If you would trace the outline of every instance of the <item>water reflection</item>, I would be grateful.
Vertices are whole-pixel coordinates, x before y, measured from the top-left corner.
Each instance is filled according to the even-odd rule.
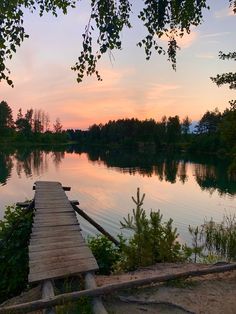
[[[181,156],[173,154],[169,155],[157,154],[146,154],[142,152],[136,152],[116,150],[112,151],[95,149],[86,150],[89,162],[105,165],[108,168],[112,168],[120,172],[132,175],[138,174],[145,177],[149,177],[156,176],[159,181],[169,182],[173,184],[178,181],[183,184],[187,182],[189,176],[188,169],[188,165],[191,164],[192,174],[201,189],[213,193],[216,189],[221,195],[225,194],[236,195],[236,180],[229,176],[227,170],[230,164],[230,160],[219,160],[216,158],[207,158],[192,156]],[[12,172],[15,166],[16,174],[20,179],[23,174],[28,178],[34,176],[38,177],[43,174],[48,172],[50,162],[53,162],[57,169],[67,154],[81,154],[82,150],[76,146],[61,147],[57,147],[40,149],[17,149],[12,151],[0,152],[0,184],[5,185],[8,179],[12,176]]]
[[[0,152],[0,183],[1,185],[5,185],[7,181],[7,179],[11,176],[11,172],[13,167],[13,163],[12,156],[8,154]]]

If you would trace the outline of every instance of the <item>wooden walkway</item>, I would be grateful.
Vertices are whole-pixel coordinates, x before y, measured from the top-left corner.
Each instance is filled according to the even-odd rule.
[[[86,244],[81,234],[79,224],[75,213],[63,189],[62,185],[58,182],[39,181],[35,183],[35,213],[29,248],[29,283],[65,277],[71,275],[93,271],[98,269],[97,263],[91,251]]]

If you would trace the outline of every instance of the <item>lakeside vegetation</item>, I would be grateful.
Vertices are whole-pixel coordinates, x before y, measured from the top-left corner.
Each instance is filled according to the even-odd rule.
[[[100,267],[99,274],[119,273],[132,270],[162,262],[199,262],[210,263],[224,260],[228,262],[236,260],[236,220],[235,216],[225,216],[222,222],[218,223],[212,221],[205,221],[202,226],[192,227],[188,227],[192,238],[192,247],[185,244],[181,244],[178,240],[179,235],[176,228],[173,227],[173,219],[163,222],[160,210],[152,211],[148,216],[143,206],[145,194],[141,195],[138,188],[136,197],[132,197],[135,207],[131,213],[121,221],[121,228],[132,230],[130,238],[125,238],[119,235],[120,245],[116,246],[105,237],[100,235],[88,238],[88,243]],[[27,288],[28,282],[28,248],[34,210],[30,211],[14,206],[9,206],[5,212],[4,218],[0,223],[0,243],[1,247],[0,254],[0,303],[5,300],[18,294],[23,290]]]

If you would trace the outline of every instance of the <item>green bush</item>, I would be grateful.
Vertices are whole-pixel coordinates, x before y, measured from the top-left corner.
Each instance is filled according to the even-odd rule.
[[[98,235],[95,237],[89,237],[88,240],[88,244],[91,250],[97,261],[99,268],[99,270],[100,274],[104,274],[105,275],[110,274],[113,268],[113,266],[120,258],[120,249],[114,245],[111,241],[104,236],[102,235]]]
[[[124,267],[129,270],[135,269],[142,266],[147,266],[159,262],[176,262],[182,260],[183,256],[181,246],[177,240],[178,236],[177,229],[172,226],[173,219],[170,219],[166,222],[162,222],[162,216],[159,210],[156,212],[151,211],[149,219],[146,213],[142,207],[145,194],[140,198],[140,193],[138,188],[137,193],[137,199],[131,197],[136,205],[136,209],[133,209],[133,215],[128,215],[121,224],[122,228],[131,230],[133,231],[133,235],[126,243],[122,245],[122,251],[123,255]]]
[[[28,212],[24,209],[14,206],[8,206],[5,212],[4,219],[0,223],[0,302],[1,302],[22,292],[22,290],[26,288],[28,280],[28,248],[31,229],[33,216],[33,212]]]

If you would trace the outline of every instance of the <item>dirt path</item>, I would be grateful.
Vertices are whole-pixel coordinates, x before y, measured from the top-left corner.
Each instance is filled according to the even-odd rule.
[[[203,276],[183,281],[177,281],[170,284],[161,284],[119,292],[111,297],[106,297],[105,300],[107,307],[112,313],[130,313],[134,314],[139,313],[177,313],[216,314],[236,314],[236,271],[226,273]],[[97,281],[99,285],[137,278],[142,278],[153,275],[173,273],[209,267],[205,265],[187,264],[183,265],[179,264],[159,264],[152,267],[147,268],[133,273],[107,277],[98,276]]]

